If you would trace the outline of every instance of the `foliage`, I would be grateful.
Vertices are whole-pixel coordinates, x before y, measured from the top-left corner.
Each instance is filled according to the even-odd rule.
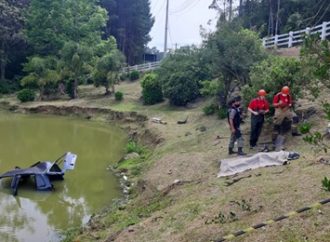
[[[115,37],[118,43],[119,50],[123,52],[129,64],[132,65],[136,64],[142,61],[143,59],[144,48],[151,39],[149,33],[154,23],[154,19],[151,15],[150,10],[150,0],[101,0],[100,3],[109,13],[110,18],[107,23],[105,31],[106,32],[105,37],[112,35]]]
[[[206,116],[207,115],[213,115],[217,110],[217,106],[215,104],[211,104],[206,106],[203,108],[203,111]]]
[[[22,102],[34,101],[35,97],[35,92],[33,90],[29,89],[23,89],[17,93],[17,98]]]
[[[19,83],[15,80],[2,80],[4,81],[0,81],[0,94],[6,94],[14,92],[18,90],[19,88]]]
[[[137,71],[135,70],[131,72],[129,76],[131,81],[134,81],[139,79],[140,77],[140,73]]]
[[[307,122],[305,122],[301,123],[298,127],[299,131],[301,134],[305,134],[309,133],[312,126],[311,123]]]
[[[325,151],[323,152],[327,153],[330,147],[328,143],[324,140],[324,137],[320,132],[316,131],[317,132],[309,132],[309,134],[303,137],[303,140],[308,143],[312,145],[313,145],[315,152]]]
[[[243,95],[245,100],[251,100],[257,95],[257,91],[261,88],[266,90],[267,94],[267,98],[270,103],[272,103],[273,96],[280,91],[283,86],[287,85],[290,87],[292,98],[299,97],[301,91],[301,87],[304,80],[301,75],[301,66],[299,61],[293,58],[281,57],[269,56],[268,58],[257,64],[252,67],[250,75],[251,80],[248,85],[244,86],[243,91]]]
[[[161,102],[163,99],[163,94],[161,84],[159,80],[157,75],[153,73],[149,73],[144,76],[141,83],[142,89],[142,95],[144,103],[144,104],[148,105],[152,105]]]
[[[31,87],[39,87],[40,93],[40,97],[42,100],[45,93],[45,86],[59,82],[60,77],[57,71],[56,71],[58,63],[56,58],[51,56],[45,58],[36,56],[33,57],[28,58],[28,62],[24,65],[23,71],[30,73],[23,78],[22,77],[21,82],[22,86]]]
[[[265,53],[260,41],[255,33],[246,29],[242,29],[238,24],[232,23],[220,23],[218,27],[217,31],[209,36],[206,45],[206,47],[212,62],[212,70],[214,75],[220,77],[219,80],[223,89],[222,91],[222,106],[226,106],[228,94],[233,87],[233,85],[240,86],[249,83],[249,73],[252,66],[266,57]]]
[[[26,36],[33,49],[33,53],[38,55],[37,58],[46,59],[50,56],[58,57],[56,68],[51,69],[53,77],[56,71],[58,77],[55,81],[68,82],[73,88],[71,94],[72,98],[77,98],[77,88],[78,84],[88,80],[92,71],[94,58],[99,52],[99,44],[101,41],[102,28],[106,26],[107,16],[106,10],[98,6],[96,0],[83,0],[79,1],[71,0],[61,0],[47,1],[31,0],[27,13]],[[31,81],[34,78],[36,83],[43,85],[46,79],[36,75],[25,68]],[[36,58],[32,56],[30,59]],[[44,80],[37,80],[40,78]]]
[[[223,119],[227,118],[228,114],[228,109],[225,107],[220,107],[218,111],[218,117],[219,119]]]
[[[18,1],[6,1],[8,0],[0,2],[0,36],[0,81],[4,81],[6,77],[6,69],[7,65],[10,61],[14,59],[11,53],[15,51],[16,48],[20,49],[20,45],[23,45],[24,39],[22,33],[22,29],[24,22],[23,12],[22,9],[24,6],[24,4]]]
[[[323,181],[322,179],[322,185],[323,189],[330,192],[330,179],[327,178],[327,177],[324,177]]]
[[[142,154],[144,151],[144,147],[140,146],[139,144],[132,140],[128,142],[126,147],[126,151],[127,153],[131,153],[136,152],[134,153]]]
[[[326,119],[330,121],[330,103],[326,103],[326,102],[322,104],[324,113],[325,113],[326,117]]]
[[[276,29],[278,34],[290,31],[293,31],[320,24],[324,21],[328,21],[330,17],[330,8],[326,7],[328,2],[321,0],[309,1],[311,0],[290,0],[286,1],[270,0],[250,0],[248,1],[240,1],[239,13],[234,20],[236,21],[240,21],[244,27],[256,30],[263,36],[267,35],[270,36],[276,34]],[[278,9],[278,3],[280,4]]]
[[[122,81],[128,80],[126,79],[128,78],[127,74],[123,73],[121,75],[120,73],[119,79]]]
[[[306,36],[303,47],[301,49],[301,56],[304,74],[312,79],[317,79],[313,81],[310,81],[309,86],[316,86],[320,81],[326,86],[330,89],[330,45],[328,40],[320,41],[319,36],[314,35],[307,37]]]
[[[204,96],[216,96],[219,92],[219,91],[223,89],[222,82],[216,79],[214,79],[210,81],[209,80],[205,80],[201,82],[202,88],[200,90],[201,95]]]
[[[161,66],[158,70],[158,76],[163,88],[164,96],[169,98],[171,104],[182,106],[196,99],[200,94],[199,89],[201,86],[200,82],[206,80],[212,79],[210,72],[210,66],[209,64],[210,60],[204,53],[204,49],[199,49],[193,46],[187,46],[181,48],[170,54],[163,60]]]
[[[115,92],[115,100],[117,101],[121,101],[123,98],[123,93],[119,91]]]
[[[95,87],[100,85],[104,86],[106,90],[105,94],[110,94],[109,87],[111,87],[113,93],[116,91],[114,86],[119,80],[118,76],[123,63],[124,59],[123,55],[118,51],[116,47],[116,43],[114,38],[110,38],[106,41],[102,41],[99,45],[104,45],[106,48],[101,51],[99,49],[99,56],[96,62],[96,68],[94,69],[93,76]]]

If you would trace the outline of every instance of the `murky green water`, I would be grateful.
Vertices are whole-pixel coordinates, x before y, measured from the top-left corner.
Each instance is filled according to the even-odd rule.
[[[25,168],[39,161],[49,160],[53,161],[68,150],[78,155],[75,170],[66,172],[64,181],[54,181],[55,191],[47,192],[36,191],[33,182],[19,187],[18,196],[14,197],[11,193],[10,186],[10,179],[0,179],[0,242],[13,241],[59,241],[59,234],[65,229],[86,223],[92,214],[109,205],[114,198],[120,197],[120,191],[118,181],[111,172],[107,169],[110,164],[118,160],[123,154],[123,148],[127,138],[120,129],[104,124],[81,120],[60,117],[15,115],[0,112],[0,174],[17,166]]]

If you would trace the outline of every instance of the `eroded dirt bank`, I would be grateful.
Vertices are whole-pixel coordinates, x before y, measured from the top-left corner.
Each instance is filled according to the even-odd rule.
[[[112,103],[111,109],[129,111],[133,109],[139,114],[109,114],[104,109],[105,100],[88,100],[89,105],[84,105],[89,111],[77,111],[81,108],[66,108],[64,115],[77,112],[84,118],[107,120],[116,120],[133,135],[145,141],[142,134],[147,133],[146,137],[155,137],[145,143],[153,144],[143,159],[138,160],[140,168],[137,173],[128,173],[129,180],[133,183],[129,203],[109,206],[104,213],[94,217],[87,226],[73,234],[70,241],[204,241],[215,240],[226,234],[281,215],[304,206],[329,197],[329,192],[321,189],[321,180],[330,174],[330,166],[319,162],[317,158],[318,154],[313,151],[310,145],[303,141],[302,137],[287,137],[286,146],[288,150],[295,150],[301,154],[301,158],[285,166],[263,168],[245,172],[234,177],[224,178],[217,178],[220,160],[227,157],[227,145],[229,133],[226,122],[213,117],[203,115],[202,108],[207,104],[202,100],[186,108],[168,108],[166,103],[146,108],[139,103],[137,95],[133,95],[129,90],[137,90],[135,82],[120,86],[127,97],[125,105]],[[270,226],[264,229],[243,236],[233,241],[317,241],[326,242],[330,236],[330,206],[324,206],[320,208]],[[316,130],[321,130],[326,124],[325,118],[319,106],[313,115],[308,119]],[[249,136],[249,119],[243,126],[244,137],[247,142]],[[266,126],[260,141],[268,141],[270,135]],[[150,122],[153,117],[161,118],[166,124]],[[177,121],[188,117],[187,124],[177,125]],[[133,119],[140,115],[147,117],[136,123]],[[92,104],[99,108],[94,114],[90,109]],[[58,106],[76,106],[61,102]],[[23,105],[26,112],[25,108],[33,105]]]

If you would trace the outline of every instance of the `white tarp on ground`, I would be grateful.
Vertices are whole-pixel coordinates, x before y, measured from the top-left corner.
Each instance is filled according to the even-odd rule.
[[[218,177],[230,176],[247,170],[254,169],[262,167],[272,166],[285,165],[288,160],[290,152],[282,151],[276,152],[258,153],[252,156],[238,156],[234,158],[225,159],[220,161],[220,172],[218,173]]]

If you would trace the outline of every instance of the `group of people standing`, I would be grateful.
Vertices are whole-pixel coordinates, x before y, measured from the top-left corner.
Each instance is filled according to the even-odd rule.
[[[272,141],[274,146],[278,136],[282,131],[282,124],[285,118],[289,119],[292,123],[292,135],[295,136],[300,135],[297,130],[297,124],[299,120],[296,114],[291,110],[292,104],[292,98],[290,94],[290,90],[288,86],[284,86],[281,91],[274,96],[273,101],[273,106],[275,109],[273,120],[273,126]],[[257,92],[258,96],[250,101],[248,106],[248,110],[251,114],[251,124],[250,145],[250,149],[255,149],[257,145],[258,140],[261,133],[266,114],[270,111],[270,106],[266,98],[267,93],[263,88]],[[237,96],[232,99],[229,104],[230,106],[228,112],[228,121],[231,133],[228,149],[229,155],[237,153],[239,155],[246,155],[243,150],[244,140],[240,129],[241,119],[241,97]],[[237,152],[234,152],[235,141],[237,144]]]

